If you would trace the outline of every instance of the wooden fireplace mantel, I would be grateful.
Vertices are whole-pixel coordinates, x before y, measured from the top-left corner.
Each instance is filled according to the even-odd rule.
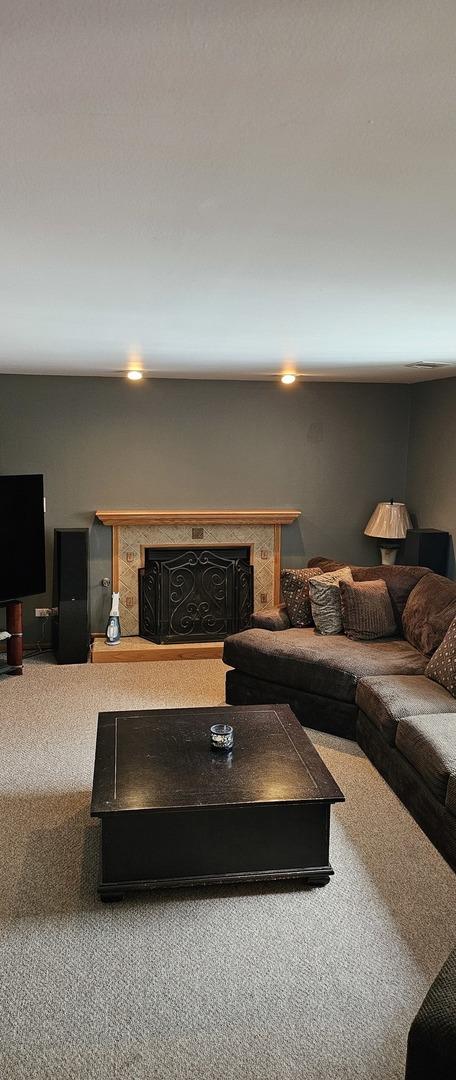
[[[96,517],[104,524],[109,526],[148,525],[241,525],[245,524],[266,525],[283,525],[290,524],[300,516],[301,511],[290,509],[223,510],[147,510],[143,509],[133,510],[104,510],[96,510]]]

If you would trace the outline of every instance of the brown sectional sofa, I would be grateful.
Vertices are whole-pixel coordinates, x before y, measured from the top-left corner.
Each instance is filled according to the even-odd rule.
[[[283,605],[273,611],[254,615],[252,628],[225,640],[224,661],[231,668],[226,675],[226,699],[229,704],[288,702],[303,724],[357,740],[445,858],[456,870],[456,698],[423,674],[430,656],[444,636],[456,612],[456,584],[422,567],[375,567],[351,567],[354,580],[385,579],[390,593],[399,631],[397,638],[372,642],[355,642],[342,635],[321,636],[313,629],[292,629]],[[325,570],[336,569],[343,564],[320,558],[309,561]]]

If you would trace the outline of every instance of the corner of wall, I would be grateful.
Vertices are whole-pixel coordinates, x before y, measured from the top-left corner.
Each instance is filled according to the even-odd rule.
[[[409,483],[410,448],[412,425],[412,417],[414,401],[414,384],[407,384],[407,412],[405,424],[406,428],[404,467],[403,485],[404,495],[404,501],[407,502],[408,497]]]

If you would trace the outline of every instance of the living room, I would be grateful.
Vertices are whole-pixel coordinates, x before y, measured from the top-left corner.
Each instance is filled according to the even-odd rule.
[[[453,113],[456,8],[445,0],[237,3],[40,4],[2,3],[4,132],[2,171],[3,292],[0,358],[0,569],[1,863],[1,1072],[5,1080],[152,1078],[390,1080],[452,1077],[456,1070],[456,496],[456,365],[454,300],[455,146]]]

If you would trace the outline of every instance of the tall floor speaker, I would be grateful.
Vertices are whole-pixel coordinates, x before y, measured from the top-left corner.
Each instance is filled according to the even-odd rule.
[[[67,664],[86,663],[88,656],[90,640],[88,600],[88,529],[55,529],[54,534],[54,581],[53,604],[57,611],[53,624],[53,649],[58,663]]]
[[[439,574],[446,575],[447,571],[449,540],[449,532],[432,529],[409,529],[407,533],[402,548],[400,561],[402,565],[424,566]]]

